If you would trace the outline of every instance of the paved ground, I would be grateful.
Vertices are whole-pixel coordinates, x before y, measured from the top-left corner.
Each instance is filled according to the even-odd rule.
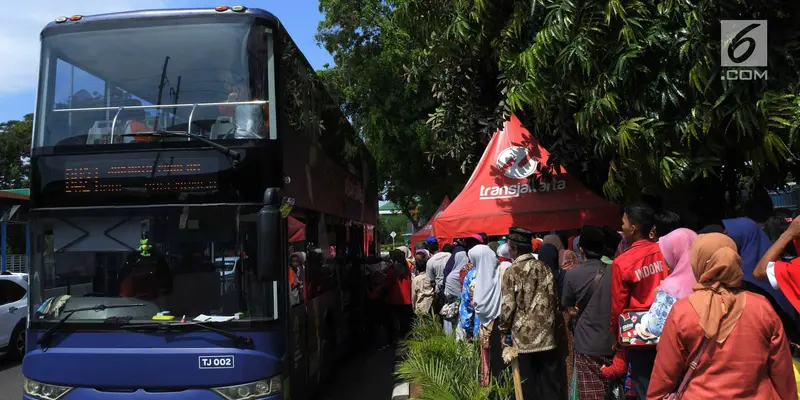
[[[373,351],[358,355],[349,360],[345,361],[343,367],[324,391],[318,396],[317,400],[405,400],[407,396],[407,389],[404,396],[395,396],[398,392],[402,392],[404,385],[395,383],[394,376],[395,353],[393,349],[382,351]]]
[[[20,400],[22,397],[22,369],[20,363],[13,363],[4,359],[0,355],[0,400]]]
[[[395,353],[392,349],[384,351],[373,351],[354,356],[353,358],[344,362],[339,372],[325,390],[318,396],[316,400],[405,400],[407,396],[407,385],[394,382],[393,375]],[[20,400],[22,396],[22,373],[20,364],[0,359],[0,400]]]

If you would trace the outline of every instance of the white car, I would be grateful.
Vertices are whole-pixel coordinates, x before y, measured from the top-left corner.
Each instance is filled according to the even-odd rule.
[[[13,359],[21,360],[25,353],[25,334],[28,306],[28,274],[22,273],[6,273],[0,275],[0,353],[5,353]]]

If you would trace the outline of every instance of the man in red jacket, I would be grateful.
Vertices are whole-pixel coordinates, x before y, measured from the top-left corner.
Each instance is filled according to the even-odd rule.
[[[655,239],[654,227],[656,218],[653,209],[643,203],[626,207],[622,220],[622,233],[630,247],[616,258],[612,264],[611,303],[611,333],[618,337],[618,325],[619,315],[626,309],[648,309],[654,301],[656,289],[669,272],[663,256]],[[633,383],[640,400],[646,398],[647,389],[655,358],[655,349],[631,349],[627,353],[630,364]]]

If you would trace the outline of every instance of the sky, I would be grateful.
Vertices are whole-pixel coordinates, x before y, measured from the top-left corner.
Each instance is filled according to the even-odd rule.
[[[318,22],[322,19],[317,0],[252,0],[240,3],[227,3],[223,0],[216,1],[194,0],[27,0],[24,7],[15,7],[6,14],[0,28],[0,121],[19,119],[34,110],[38,72],[40,46],[39,41],[39,34],[44,26],[59,16],[88,15],[122,11],[165,8],[212,8],[218,5],[226,5],[231,6],[239,4],[254,8],[261,8],[271,12],[280,19],[295,42],[315,69],[321,69],[325,63],[333,64],[332,57],[327,51],[316,44],[315,37]]]

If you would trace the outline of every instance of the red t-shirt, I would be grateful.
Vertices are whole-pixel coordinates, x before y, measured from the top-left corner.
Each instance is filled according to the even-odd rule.
[[[618,319],[620,314],[627,309],[650,308],[655,298],[655,292],[662,280],[668,276],[669,272],[658,244],[647,240],[638,240],[630,248],[616,258],[612,264],[611,303],[611,330],[614,335],[618,335]]]
[[[796,310],[800,311],[800,258],[796,258],[789,262],[779,260],[774,262],[774,267],[775,278],[777,281],[779,289],[789,301]]]
[[[411,277],[410,272],[406,273],[404,277],[399,279],[397,277],[394,267],[391,266],[387,274],[387,280],[388,290],[386,300],[388,304],[395,305],[411,305]]]

